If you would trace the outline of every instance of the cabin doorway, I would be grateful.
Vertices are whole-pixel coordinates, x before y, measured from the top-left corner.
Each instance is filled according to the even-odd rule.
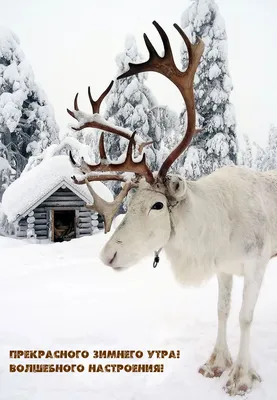
[[[76,227],[75,210],[52,210],[52,240],[55,242],[59,242],[68,241],[76,237]]]

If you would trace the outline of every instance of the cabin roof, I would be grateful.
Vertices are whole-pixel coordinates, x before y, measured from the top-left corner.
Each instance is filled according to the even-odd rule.
[[[71,178],[73,170],[67,155],[58,155],[42,161],[40,164],[29,171],[24,173],[5,190],[2,200],[2,210],[7,216],[9,222],[15,222],[26,216],[53,193],[64,185],[87,203],[93,204],[93,199],[86,186],[87,185],[78,185],[74,184]],[[92,182],[91,185],[98,194],[107,201],[113,201],[113,196],[110,190],[101,182]]]

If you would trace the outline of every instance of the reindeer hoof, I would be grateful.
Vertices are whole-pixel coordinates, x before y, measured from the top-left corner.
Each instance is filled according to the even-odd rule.
[[[224,369],[219,367],[214,366],[212,367],[206,364],[199,368],[198,372],[204,376],[205,377],[209,378],[220,377],[224,371]]]
[[[229,368],[232,364],[232,360],[230,355],[228,351],[214,351],[210,358],[204,365],[199,368],[198,372],[204,376],[205,377],[209,378],[220,377],[225,370]]]
[[[244,395],[252,390],[253,382],[256,380],[261,382],[260,376],[252,369],[245,371],[241,365],[236,364],[231,371],[229,376],[230,376],[224,388],[225,392],[232,396],[239,395]]]

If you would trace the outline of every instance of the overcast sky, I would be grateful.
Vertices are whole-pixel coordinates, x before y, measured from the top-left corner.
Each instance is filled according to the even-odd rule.
[[[63,133],[71,118],[66,112],[66,108],[71,107],[75,93],[80,91],[80,105],[83,110],[88,111],[87,86],[91,86],[93,96],[97,97],[114,77],[116,73],[115,55],[123,50],[126,34],[135,34],[140,52],[147,54],[142,36],[146,31],[157,48],[161,48],[158,35],[151,22],[155,19],[164,27],[170,37],[178,64],[180,57],[180,37],[172,26],[175,22],[180,23],[181,14],[190,4],[190,0],[143,0],[139,2],[123,0],[7,0],[0,0],[0,24],[12,29],[20,38],[22,48],[35,73],[36,81],[42,86],[54,108],[56,117]],[[232,101],[235,107],[239,134],[247,132],[254,141],[265,144],[269,125],[277,122],[277,58],[276,54],[277,20],[277,0],[217,0],[221,14],[225,20],[228,38],[229,67],[234,87]],[[176,88],[160,75],[151,72],[148,81],[149,85],[159,102],[168,105],[178,112],[182,106],[182,100]]]

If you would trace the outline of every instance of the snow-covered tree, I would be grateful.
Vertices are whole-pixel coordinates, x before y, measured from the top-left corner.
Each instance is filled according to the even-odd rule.
[[[160,131],[161,138],[164,145],[170,147],[170,148],[176,144],[180,138],[179,136],[180,124],[179,118],[177,113],[173,111],[167,106],[158,105],[154,107],[150,110],[154,115],[157,127]]]
[[[271,125],[269,131],[267,146],[266,146],[263,159],[263,170],[267,170],[276,169],[277,167],[277,127],[273,125]]]
[[[248,135],[246,134],[243,135],[244,142],[244,146],[241,148],[240,149],[238,153],[238,164],[240,165],[244,165],[250,168],[254,167],[254,163],[253,148],[252,144]]]
[[[256,155],[254,160],[253,163],[254,168],[260,171],[264,171],[268,170],[277,169],[277,127],[273,125],[271,125],[269,131],[267,143],[265,148],[260,147],[258,144],[254,143],[254,144],[256,148]]]
[[[210,173],[219,167],[237,162],[237,143],[235,131],[235,118],[234,109],[229,99],[232,89],[232,84],[228,69],[227,56],[227,39],[224,21],[220,15],[215,0],[192,0],[190,7],[183,13],[181,25],[194,44],[198,36],[205,42],[205,50],[195,76],[194,84],[198,126],[204,129],[195,136],[192,145],[178,163],[179,169],[183,170],[190,178],[195,179],[204,174],[205,175]],[[187,50],[184,44],[182,51],[182,62],[183,68],[187,68],[188,58]]]
[[[13,171],[8,160],[4,155],[4,153],[2,157],[1,154],[1,148],[2,146],[0,142],[0,201],[1,201],[4,190],[8,187],[11,181]]]
[[[2,149],[2,157],[6,159],[15,171],[15,175],[19,176],[21,172],[27,163],[29,157],[38,155],[52,143],[58,141],[58,127],[55,121],[53,110],[49,104],[45,94],[38,86],[35,82],[33,72],[25,57],[20,47],[20,43],[18,37],[8,29],[0,28],[0,138]]]
[[[256,150],[256,154],[253,162],[253,166],[255,170],[262,171],[264,170],[264,163],[266,154],[264,149],[258,145],[258,144],[254,142],[254,146]]]
[[[156,126],[156,131],[159,132],[160,139],[159,160],[160,163],[167,157],[172,150],[182,139],[182,135],[180,134],[181,126],[179,117],[177,113],[173,111],[167,106],[162,105],[158,105],[153,107],[150,111],[153,115],[155,120]],[[160,164],[159,165],[156,167],[160,167]]]

